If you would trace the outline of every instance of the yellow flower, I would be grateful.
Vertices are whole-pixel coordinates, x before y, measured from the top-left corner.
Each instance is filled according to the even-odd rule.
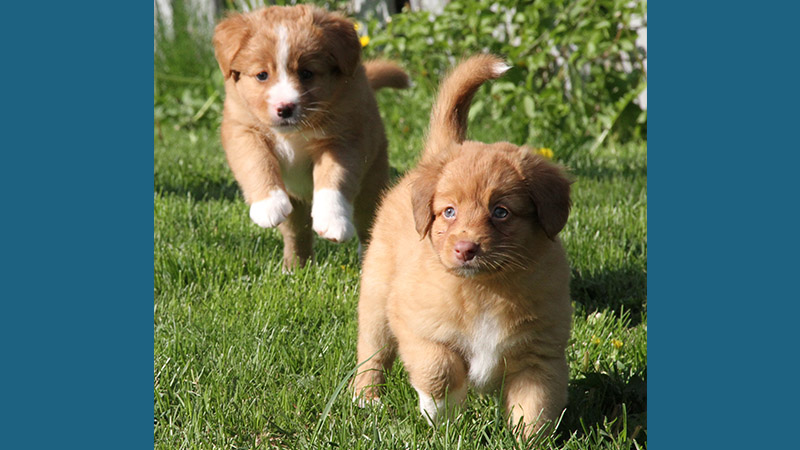
[[[553,150],[552,149],[543,147],[538,149],[537,152],[538,153],[546,158],[551,159],[553,158],[554,154]]]
[[[623,342],[617,339],[613,339],[612,342],[613,346],[618,349],[622,347],[623,346]]]
[[[366,47],[368,44],[370,40],[370,37],[365,35],[366,36],[362,36],[359,38],[362,47]]]
[[[593,335],[591,339],[591,343],[596,345],[601,343],[601,340],[597,337]]]
[[[359,31],[361,27],[360,23],[356,22],[354,22],[354,29],[357,31]]]

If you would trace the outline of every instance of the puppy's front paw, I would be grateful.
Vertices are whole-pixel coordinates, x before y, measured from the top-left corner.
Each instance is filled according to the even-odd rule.
[[[259,227],[268,228],[274,227],[285,221],[293,209],[292,205],[286,193],[281,190],[273,190],[267,198],[253,203],[250,208],[250,217]]]
[[[314,231],[321,237],[334,242],[340,243],[349,239],[354,235],[355,231],[354,225],[347,219],[343,217],[337,217],[332,215],[320,219],[314,218],[313,225]]]
[[[352,211],[352,207],[345,197],[339,191],[328,189],[322,189],[314,193],[313,204],[311,214],[313,221],[313,229],[320,236],[334,242],[343,242],[351,238],[355,232],[355,228],[351,221]]]
[[[449,420],[454,418],[459,408],[466,398],[466,384],[459,389],[455,389],[448,392],[446,398],[442,399],[435,399],[416,388],[419,396],[419,404],[421,413],[430,426],[434,426],[443,421]]]
[[[363,395],[353,395],[353,402],[360,408],[375,407],[379,407],[383,406],[382,402],[380,397],[375,397],[369,398]]]

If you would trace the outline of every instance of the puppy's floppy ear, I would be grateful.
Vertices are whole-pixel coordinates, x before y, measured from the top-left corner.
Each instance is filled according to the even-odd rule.
[[[572,182],[568,179],[560,167],[547,161],[544,157],[530,153],[530,149],[523,148],[524,154],[521,165],[521,169],[529,195],[536,207],[538,221],[549,238],[553,240],[566,224],[571,205],[570,194],[570,186]]]
[[[416,174],[411,183],[411,192],[412,210],[414,218],[416,230],[422,239],[426,238],[432,227],[434,219],[432,205],[437,183],[440,166],[429,165],[419,167]]]
[[[348,77],[353,75],[360,61],[361,53],[361,45],[353,23],[346,18],[336,13],[331,13],[319,8],[315,8],[313,12],[313,22],[322,30],[325,48],[332,57],[337,67],[341,73]]]
[[[232,61],[248,39],[252,33],[249,22],[242,14],[236,14],[229,17],[218,24],[215,29],[213,40],[215,55],[223,75],[227,80],[233,73],[231,66]]]

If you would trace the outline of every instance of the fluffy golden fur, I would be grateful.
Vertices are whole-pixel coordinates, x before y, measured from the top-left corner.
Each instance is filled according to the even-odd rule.
[[[312,252],[313,230],[322,237],[337,242],[348,240],[356,231],[361,242],[365,244],[380,194],[388,179],[387,142],[373,91],[382,87],[402,88],[408,84],[407,74],[395,64],[385,61],[361,62],[361,46],[352,22],[340,15],[310,6],[303,5],[291,7],[271,7],[244,14],[231,15],[216,26],[214,37],[215,54],[224,77],[226,91],[221,136],[229,165],[250,207],[250,218],[261,227],[278,227],[284,238],[284,266],[288,269],[305,264]]]
[[[557,234],[564,228],[570,210],[570,183],[560,168],[528,149],[504,142],[489,144],[465,140],[468,111],[473,94],[484,81],[498,77],[509,68],[495,56],[481,54],[464,61],[444,81],[432,113],[430,131],[420,166],[407,175],[386,195],[378,211],[370,245],[365,253],[359,305],[358,363],[363,363],[354,381],[355,394],[361,402],[378,400],[385,373],[398,353],[420,398],[420,411],[432,422],[450,415],[465,396],[468,384],[486,392],[501,386],[509,421],[527,437],[548,421],[556,420],[566,404],[568,373],[565,351],[570,332],[572,310],[569,295],[569,265]]]

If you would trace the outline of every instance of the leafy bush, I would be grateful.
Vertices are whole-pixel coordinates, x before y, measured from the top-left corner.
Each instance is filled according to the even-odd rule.
[[[166,24],[158,17],[158,25],[155,30],[154,69],[154,120],[156,124],[166,122],[178,127],[212,126],[219,119],[222,109],[220,91],[223,82],[215,61],[211,40],[211,24],[201,23],[202,19],[193,14],[185,1],[171,1],[172,13],[172,23]]]
[[[426,12],[403,11],[385,25],[373,19],[358,31],[369,38],[364,57],[384,57],[398,60],[409,70],[416,85],[413,97],[405,97],[411,104],[381,105],[390,116],[403,115],[390,108],[427,109],[442,77],[460,58],[478,52],[491,52],[505,57],[514,68],[504,77],[485,86],[474,102],[470,115],[480,124],[491,124],[499,140],[509,135],[532,145],[556,148],[560,158],[568,158],[576,149],[597,146],[610,136],[621,142],[646,138],[646,114],[632,101],[647,85],[642,62],[645,55],[635,44],[637,35],[631,20],[646,13],[646,2],[632,3],[628,0],[547,0],[531,2],[516,0],[453,0],[438,17]],[[167,123],[177,128],[214,127],[219,123],[222,107],[223,81],[214,59],[210,35],[203,35],[181,0],[173,2],[174,36],[156,35],[157,45],[154,54],[154,120],[156,124]],[[320,1],[314,2],[330,8],[341,8],[345,2],[338,0],[330,4]]]
[[[489,116],[477,122],[498,128],[513,136],[527,136],[527,142],[568,152],[587,143],[598,145],[611,132],[622,141],[646,136],[646,113],[631,101],[646,85],[646,76],[642,68],[643,53],[635,47],[636,31],[631,26],[632,16],[646,13],[646,2],[631,8],[628,0],[553,0],[530,2],[514,0],[454,0],[446,6],[443,14],[436,17],[426,12],[406,12],[396,15],[384,26],[373,20],[369,25],[371,39],[366,51],[368,56],[392,58],[402,62],[424,89],[435,90],[444,73],[461,58],[476,52],[489,52],[504,56],[514,68],[504,77],[487,85],[488,95],[477,95],[470,116]]]

